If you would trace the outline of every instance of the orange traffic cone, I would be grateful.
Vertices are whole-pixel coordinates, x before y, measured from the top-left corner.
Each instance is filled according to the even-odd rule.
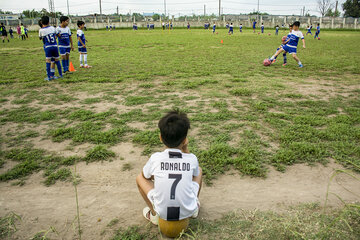
[[[72,62],[70,62],[69,69],[70,72],[74,72],[77,70],[75,70],[73,65]]]
[[[221,40],[221,44],[223,44],[223,40]]]

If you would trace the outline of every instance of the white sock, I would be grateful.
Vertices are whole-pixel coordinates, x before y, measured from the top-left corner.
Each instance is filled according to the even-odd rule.
[[[82,64],[83,60],[83,56],[82,58],[83,54],[80,54],[80,66],[84,65]]]
[[[86,67],[87,64],[87,54],[84,54],[84,63]]]
[[[275,55],[274,55],[269,59],[273,60],[275,57]]]
[[[298,64],[301,65],[302,65],[301,61],[299,61]]]

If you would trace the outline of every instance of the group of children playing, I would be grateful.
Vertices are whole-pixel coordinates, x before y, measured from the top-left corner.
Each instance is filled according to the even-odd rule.
[[[72,34],[68,26],[69,22],[69,18],[66,16],[60,16],[60,24],[57,28],[50,26],[49,17],[44,15],[39,22],[39,26],[42,28],[39,31],[39,38],[43,41],[46,60],[46,68],[47,76],[44,80],[50,81],[58,78],[62,78],[64,73],[71,73],[69,70],[69,64],[70,50],[74,51],[73,43],[72,38]],[[86,41],[85,36],[83,31],[85,24],[83,21],[78,21],[77,24],[78,28],[77,32],[78,46],[78,50],[80,54],[80,68],[92,68],[87,63],[87,56]],[[55,76],[55,65],[57,66],[59,77]],[[60,57],[61,55],[62,69],[60,62]],[[56,41],[58,38],[58,42]]]
[[[17,33],[20,40],[21,37],[21,40],[26,40],[27,37],[28,39],[28,29],[21,22],[21,24],[17,26]],[[2,38],[3,43],[5,43],[5,39],[7,39],[7,42],[10,42],[8,36],[6,28],[4,24],[2,23],[1,22],[0,29],[0,34]],[[14,38],[13,34],[13,30],[10,26],[9,31],[9,33],[12,40]]]

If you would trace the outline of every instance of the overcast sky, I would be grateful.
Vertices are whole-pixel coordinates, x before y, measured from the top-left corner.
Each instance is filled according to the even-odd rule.
[[[116,13],[117,5],[119,8],[119,13],[124,14],[137,12],[140,13],[164,13],[164,0],[101,0],[102,4],[102,14],[109,14]],[[305,5],[305,12],[314,15],[319,15],[317,7],[317,0],[259,0],[259,8],[260,12],[266,12],[275,15],[299,15],[302,9]],[[181,15],[204,14],[204,4],[206,7],[206,14],[218,14],[219,8],[219,0],[165,0],[167,14],[178,16]],[[96,13],[100,12],[99,0],[54,0],[55,6],[55,10],[67,14],[67,1],[69,4],[70,14],[75,15],[83,15]],[[48,9],[48,0],[0,0],[0,9],[8,11],[12,11],[17,13],[29,9],[41,10],[43,8]],[[227,14],[237,14],[241,13],[245,14],[257,10],[257,6],[258,0],[221,0],[222,13]],[[346,0],[339,0],[338,10],[342,11],[341,4]]]

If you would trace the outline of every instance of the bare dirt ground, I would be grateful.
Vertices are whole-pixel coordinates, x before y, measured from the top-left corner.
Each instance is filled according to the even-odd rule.
[[[77,164],[77,172],[82,180],[78,187],[81,227],[83,231],[83,239],[107,239],[113,235],[114,229],[136,225],[144,225],[148,224],[141,214],[145,204],[138,193],[135,180],[148,158],[140,155],[141,149],[129,143],[122,143],[111,149],[116,152],[117,156],[122,156],[124,160],[117,159],[111,162],[93,163],[87,165],[83,163]],[[236,209],[253,209],[283,211],[286,207],[300,203],[317,202],[324,203],[326,194],[327,185],[334,169],[342,169],[340,165],[332,163],[327,166],[318,165],[311,167],[302,164],[291,166],[283,173],[270,169],[267,179],[244,177],[232,171],[214,181],[212,186],[203,185],[200,197],[201,205],[200,218],[212,220],[217,218]],[[0,183],[0,216],[12,211],[20,215],[22,219],[18,226],[18,230],[13,239],[28,239],[34,236],[38,231],[46,231],[53,227],[58,231],[58,235],[52,234],[53,239],[77,239],[75,218],[76,214],[76,204],[74,186],[68,182],[59,182],[52,186],[47,187],[42,184],[43,179],[41,172],[30,177],[24,186],[11,186],[11,182]],[[339,195],[347,202],[359,201],[360,190],[358,181],[346,175],[338,175],[331,185],[330,191]],[[333,195],[329,195],[329,205],[334,207],[341,206],[341,202]],[[128,171],[122,170],[123,164],[130,164],[132,169]],[[117,223],[111,227],[106,226],[114,219],[118,219]],[[350,189],[353,193],[348,192],[344,187]]]

